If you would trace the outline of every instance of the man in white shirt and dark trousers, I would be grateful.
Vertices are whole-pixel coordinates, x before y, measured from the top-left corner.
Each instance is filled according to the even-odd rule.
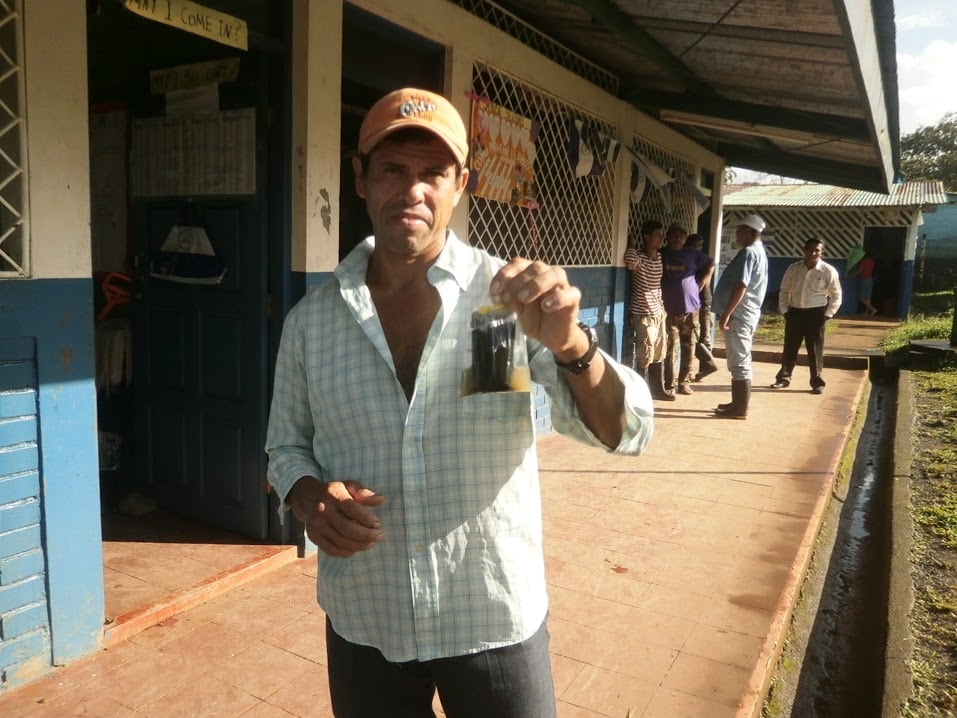
[[[810,384],[812,393],[821,394],[826,383],[822,377],[825,328],[827,320],[833,317],[842,304],[842,289],[837,269],[821,260],[824,247],[822,240],[812,237],[804,243],[804,259],[789,266],[782,279],[779,297],[779,309],[785,320],[785,332],[782,365],[771,388],[782,389],[789,386],[802,340],[806,347],[810,372]]]
[[[548,396],[553,429],[599,449],[630,455],[642,454],[653,434],[653,404],[645,382],[599,349],[595,330],[579,322],[581,291],[571,284],[563,268],[521,258],[499,259],[457,238],[449,227],[454,208],[467,190],[469,135],[456,108],[444,97],[422,89],[406,88],[388,94],[370,108],[361,125],[353,164],[356,191],[364,200],[375,233],[344,257],[330,279],[314,287],[286,316],[278,354],[267,438],[268,478],[285,510],[292,510],[318,548],[317,598],[326,616],[326,666],[335,718],[432,718],[436,690],[448,718],[555,718],[556,703],[545,620],[548,611],[532,381]],[[476,335],[494,303],[522,327],[496,334],[495,365],[521,342],[527,368],[513,366],[508,386],[463,380],[479,378]]]

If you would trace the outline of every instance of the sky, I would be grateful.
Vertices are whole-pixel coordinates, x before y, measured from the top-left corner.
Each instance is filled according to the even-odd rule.
[[[947,112],[957,112],[957,83],[954,78],[957,67],[957,0],[894,0],[897,31],[898,90],[900,106],[900,129],[902,137],[923,127],[936,125]]]

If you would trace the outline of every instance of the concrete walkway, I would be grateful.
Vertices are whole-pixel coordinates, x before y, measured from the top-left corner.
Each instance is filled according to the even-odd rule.
[[[775,347],[757,347],[751,410],[746,422],[713,418],[712,407],[731,398],[725,369],[695,385],[695,394],[657,405],[656,434],[648,453],[638,458],[613,457],[551,434],[540,441],[547,567],[552,605],[549,624],[559,713],[563,718],[710,718],[758,716],[836,474],[868,382],[862,363],[895,322],[841,320],[836,334],[829,335],[825,394],[811,395],[798,367],[789,390],[768,390],[777,369]],[[142,631],[113,642],[109,648],[0,697],[0,716],[114,716],[331,717],[324,668],[323,614],[315,603],[315,561],[308,558],[285,563]]]

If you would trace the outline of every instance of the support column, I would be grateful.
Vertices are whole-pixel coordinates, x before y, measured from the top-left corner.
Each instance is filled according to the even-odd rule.
[[[292,67],[292,126],[291,269],[296,272],[312,273],[331,271],[338,262],[341,135],[341,76],[343,0],[294,0],[293,10]]]

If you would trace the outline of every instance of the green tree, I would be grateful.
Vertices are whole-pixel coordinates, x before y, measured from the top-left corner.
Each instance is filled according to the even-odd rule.
[[[903,137],[901,141],[901,172],[907,180],[933,179],[942,181],[946,190],[952,192],[957,190],[957,113],[950,112],[944,115],[937,125],[920,128],[914,132]]]

